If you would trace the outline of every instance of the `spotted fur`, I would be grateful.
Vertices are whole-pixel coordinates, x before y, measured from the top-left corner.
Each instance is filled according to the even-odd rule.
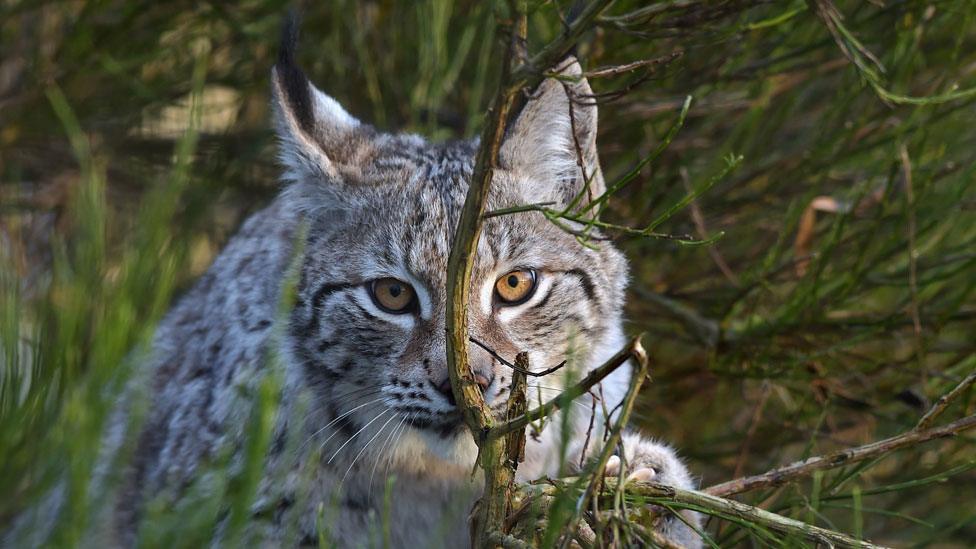
[[[282,404],[255,514],[250,533],[272,544],[293,527],[310,544],[316,541],[318,509],[324,505],[328,535],[342,547],[375,542],[387,476],[394,475],[390,529],[396,546],[463,545],[467,541],[466,517],[477,494],[477,479],[470,475],[477,451],[449,396],[439,389],[447,377],[445,341],[446,262],[473,167],[477,142],[431,143],[416,135],[382,133],[350,116],[339,104],[310,84],[293,60],[294,29],[288,29],[285,47],[271,78],[285,187],[278,199],[246,221],[209,270],[162,321],[153,345],[149,412],[116,508],[116,542],[131,544],[148,498],[165,490],[178,500],[184,487],[224,450],[241,451],[246,435],[251,397],[275,356],[283,371]],[[607,242],[589,248],[536,212],[487,218],[473,270],[469,316],[471,335],[503,358],[528,350],[532,366],[540,371],[569,358],[569,366],[541,379],[530,378],[529,402],[551,399],[570,376],[597,366],[623,346],[622,313],[628,271],[622,254]],[[579,206],[605,190],[595,148],[597,107],[568,99],[591,93],[576,61],[570,57],[556,69],[570,79],[546,79],[532,95],[507,134],[488,200],[487,210],[543,202],[566,205],[579,193],[587,194]],[[524,481],[569,470],[597,448],[602,417],[587,449],[583,446],[592,402],[587,394],[570,407],[567,442],[560,444],[560,416],[531,436],[518,475]],[[659,480],[686,487],[692,483],[684,467],[667,447],[628,433],[625,456],[639,466],[653,468]],[[377,308],[367,289],[371,280],[390,276],[411,284],[419,299],[416,313],[394,315]],[[489,382],[484,395],[496,410],[503,409],[512,371],[480,346],[470,345],[472,368]],[[530,268],[538,272],[538,289],[525,304],[505,308],[492,296],[495,281],[510,270]],[[631,372],[624,367],[602,383],[597,413],[613,409],[623,396]],[[662,531],[685,546],[699,545],[685,525],[673,520]],[[293,299],[282,293],[288,279],[295,279]]]

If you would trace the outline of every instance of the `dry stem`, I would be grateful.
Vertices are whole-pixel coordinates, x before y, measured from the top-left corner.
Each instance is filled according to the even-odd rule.
[[[915,428],[917,430],[926,429],[944,412],[947,407],[965,391],[976,383],[976,372],[972,372],[965,378],[953,389],[948,393],[939,398],[926,414],[921,418]]]
[[[733,500],[723,498],[704,492],[680,489],[664,485],[639,482],[627,487],[629,492],[647,497],[665,499],[694,508],[702,508],[720,515],[735,517],[788,535],[801,536],[831,546],[874,548],[881,547],[866,541],[858,540],[845,534],[812,525]]]
[[[516,67],[507,64],[494,98],[487,114],[472,178],[461,213],[448,262],[447,286],[449,297],[447,304],[447,350],[448,370],[458,406],[466,423],[474,433],[482,432],[493,424],[492,418],[468,365],[468,340],[467,307],[469,300],[471,273],[483,220],[482,216],[494,170],[498,168],[499,153],[509,117],[516,100],[524,89],[540,81],[544,72],[566,56],[581,34],[591,26],[596,18],[610,4],[610,0],[595,0],[582,9],[576,19],[567,26],[563,34],[543,48],[538,54]],[[510,2],[515,21],[510,28],[499,27],[498,35],[509,33],[507,53],[504,58],[517,63],[523,50],[526,12],[525,2]]]
[[[834,468],[870,459],[907,447],[938,438],[950,437],[967,430],[976,427],[976,415],[972,415],[940,427],[925,429],[914,429],[893,437],[861,446],[811,458],[769,471],[763,474],[731,480],[705,489],[705,493],[716,496],[726,496],[771,486],[778,486],[793,480],[811,475],[816,471]]]
[[[498,530],[504,518],[506,494],[513,473],[504,465],[506,440],[500,436],[489,441],[485,435],[493,424],[492,414],[469,367],[468,348],[469,343],[467,306],[469,301],[471,275],[483,220],[482,216],[494,171],[498,168],[500,151],[507,123],[516,100],[525,88],[543,79],[543,72],[565,56],[582,33],[592,25],[595,19],[609,4],[610,0],[597,0],[587,5],[561,35],[536,55],[516,66],[525,57],[526,31],[526,2],[512,0],[509,4],[513,16],[511,22],[498,26],[497,35],[508,34],[507,59],[498,89],[487,114],[473,174],[461,213],[448,262],[447,285],[447,353],[448,371],[457,406],[479,445],[479,463],[486,475],[486,485],[476,529],[475,546],[492,546],[489,534]]]
[[[854,538],[842,533],[815,526],[746,504],[700,491],[682,489],[667,485],[643,482],[627,482],[626,487],[627,493],[649,499],[656,503],[666,505],[671,502],[677,506],[706,512],[720,516],[731,517],[791,536],[801,536],[830,546],[837,545],[847,547],[875,548],[880,546]],[[559,497],[560,492],[571,486],[576,479],[567,479],[557,483],[531,485],[526,487],[526,501]],[[600,493],[600,499],[612,499],[618,486],[618,479],[607,478],[603,489]]]

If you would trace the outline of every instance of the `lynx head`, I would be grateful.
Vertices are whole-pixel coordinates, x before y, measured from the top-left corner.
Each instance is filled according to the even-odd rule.
[[[446,370],[445,315],[447,259],[473,168],[477,142],[431,143],[416,135],[383,133],[351,116],[338,103],[312,85],[294,62],[288,39],[273,74],[274,105],[288,202],[303,216],[307,229],[296,305],[290,316],[288,343],[303,385],[312,391],[319,415],[312,416],[313,430],[331,422],[338,435],[324,449],[325,459],[342,448],[354,457],[364,445],[420,467],[449,463],[471,467],[474,444],[462,428]],[[579,370],[597,365],[620,347],[621,310],[627,270],[622,255],[607,242],[588,248],[536,211],[486,218],[471,280],[470,335],[511,363],[519,351],[529,351],[533,369],[542,370],[568,359]],[[505,136],[486,210],[536,203],[567,205],[583,192],[578,208],[605,190],[596,152],[597,109],[587,97],[592,93],[576,60],[570,57],[553,70],[566,78],[544,80],[530,97]],[[503,410],[513,372],[474,342],[469,347],[472,369],[489,404]],[[543,378],[529,378],[531,403],[556,397],[569,367]]]

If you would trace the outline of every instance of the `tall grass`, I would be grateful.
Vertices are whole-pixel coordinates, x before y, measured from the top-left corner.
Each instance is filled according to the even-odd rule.
[[[601,97],[599,143],[608,182],[634,175],[607,204],[605,222],[714,243],[704,247],[616,232],[631,261],[630,329],[648,332],[655,382],[644,387],[635,421],[648,432],[676,443],[706,484],[910,429],[931,401],[976,368],[976,124],[976,4],[970,1],[838,2],[838,12],[823,12],[819,2],[668,2],[652,4],[621,0],[577,48],[588,69],[676,53],[676,60],[591,82]],[[59,545],[79,544],[100,500],[89,484],[104,423],[158,317],[201,272],[244,215],[265,203],[278,187],[268,112],[268,79],[285,2],[7,2],[0,3],[0,206],[3,232],[0,307],[0,525],[66,477],[69,518],[56,526]],[[475,136],[501,66],[490,38],[496,15],[489,2],[326,2],[306,8],[301,62],[314,81],[365,121],[445,139]],[[896,545],[970,546],[976,537],[976,482],[973,435],[964,435],[748,496],[745,500],[792,517]],[[227,477],[208,511],[159,508],[144,533],[146,544],[192,544],[207,538],[223,505],[242,522],[253,477]],[[559,33],[561,3],[535,2],[529,22],[530,50]],[[714,520],[707,530],[721,546],[774,544],[764,531]],[[976,409],[976,394],[969,390],[949,413]],[[265,421],[266,399],[253,421]],[[742,158],[724,178],[729,158]],[[641,17],[615,17],[640,8]]]

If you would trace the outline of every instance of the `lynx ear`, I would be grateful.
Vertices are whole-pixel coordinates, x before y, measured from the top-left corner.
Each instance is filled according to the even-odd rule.
[[[357,144],[369,139],[372,134],[371,127],[362,124],[347,112],[333,99],[313,86],[295,62],[294,54],[298,39],[298,18],[292,14],[288,18],[284,27],[279,57],[272,74],[273,107],[277,133],[280,140],[280,158],[286,168],[285,179],[300,182],[311,179],[315,181],[343,181],[341,175],[355,167],[355,159],[359,148]]]
[[[550,77],[543,80],[526,104],[515,122],[510,128],[500,151],[503,167],[529,177],[537,184],[552,185],[555,199],[568,203],[585,188],[585,181],[589,180],[589,197],[595,197],[604,192],[605,186],[596,151],[597,110],[591,89],[575,57],[569,56],[552,70],[561,78]]]

